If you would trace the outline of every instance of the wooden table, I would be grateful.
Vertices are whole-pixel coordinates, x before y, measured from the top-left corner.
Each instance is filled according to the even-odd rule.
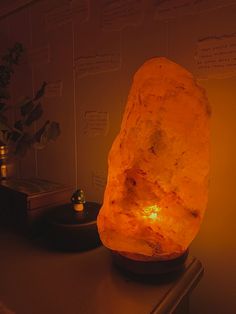
[[[180,274],[163,278],[153,282],[137,282],[123,275],[113,266],[109,251],[102,247],[84,253],[67,253],[55,252],[38,245],[21,235],[12,233],[8,230],[0,230],[0,314],[6,314],[78,314],[128,314],[169,313],[187,313],[187,299],[189,294],[203,274],[203,268],[201,264],[196,258],[189,256],[186,261],[184,271]]]

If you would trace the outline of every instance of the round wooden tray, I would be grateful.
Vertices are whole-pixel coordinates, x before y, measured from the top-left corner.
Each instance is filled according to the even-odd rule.
[[[46,236],[48,240],[50,245],[57,249],[69,251],[81,251],[90,249],[101,245],[100,239],[98,234],[97,225],[97,216],[101,205],[97,203],[93,202],[86,202],[84,205],[84,210],[81,212],[76,212],[73,208],[73,204],[67,204],[54,208],[46,218]]]

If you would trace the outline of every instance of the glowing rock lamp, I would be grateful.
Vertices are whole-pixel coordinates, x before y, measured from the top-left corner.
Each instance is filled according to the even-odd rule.
[[[178,268],[186,258],[189,245],[198,232],[206,208],[208,195],[209,155],[209,131],[210,109],[204,90],[197,84],[191,73],[179,65],[165,58],[153,58],[142,65],[135,75],[126,106],[120,131],[113,144],[109,154],[109,160],[108,179],[104,197],[104,202],[98,217],[98,228],[100,237],[104,245],[114,252],[116,262],[130,271],[142,273],[150,273],[167,272]]]

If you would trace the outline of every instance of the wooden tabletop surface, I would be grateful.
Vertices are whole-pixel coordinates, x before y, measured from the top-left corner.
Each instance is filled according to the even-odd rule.
[[[138,282],[119,272],[112,264],[110,253],[106,248],[100,247],[90,251],[81,253],[65,253],[52,251],[31,241],[24,236],[5,230],[0,230],[0,313],[15,314],[110,314],[126,314],[171,313],[198,282],[203,272],[203,267],[197,259],[191,256],[187,258],[184,269],[181,273],[173,276],[167,276],[151,282]]]

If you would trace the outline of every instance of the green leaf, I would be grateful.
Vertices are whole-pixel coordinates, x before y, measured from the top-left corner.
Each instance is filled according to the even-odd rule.
[[[60,134],[61,133],[59,123],[53,121],[53,123],[52,121],[48,128],[47,135],[48,141],[53,141],[57,139],[57,138]]]
[[[25,116],[29,114],[32,110],[34,106],[34,102],[33,104],[32,100],[31,100],[27,102],[22,105],[21,104],[21,109],[20,109],[22,117],[23,116]]]
[[[12,131],[9,137],[10,140],[14,142],[18,142],[16,141],[21,137],[21,133],[20,133],[16,131]]]
[[[34,96],[34,101],[38,100],[40,98],[44,95],[46,86],[48,84],[45,82],[43,82],[41,87],[40,88],[37,92],[35,98]]]
[[[33,145],[34,148],[40,150],[44,148],[45,148],[46,144],[47,146],[47,141],[45,137],[43,135],[40,139],[40,141],[34,142]]]
[[[6,104],[4,103],[0,103],[0,111],[2,111],[6,108]]]
[[[1,87],[0,88],[0,99],[9,99],[10,97],[10,96],[9,92],[5,89]]]
[[[2,111],[6,105],[7,104],[1,103],[0,104],[0,111]]]
[[[43,126],[34,134],[33,139],[34,143],[40,143],[42,135],[43,135],[47,127],[47,126],[50,122],[48,119]]]
[[[42,128],[37,131],[34,136],[34,144],[33,144],[36,149],[43,149],[50,141],[54,141],[59,136],[61,132],[60,131],[59,123],[55,122],[51,122],[47,121]]]
[[[9,128],[7,125],[7,121],[8,121],[7,117],[0,113],[0,129],[3,130],[8,130]]]
[[[23,142],[19,142],[16,147],[15,151],[15,155],[22,157],[24,157],[25,156],[28,149],[30,148],[27,142],[25,142],[21,141]]]
[[[42,105],[39,103],[29,114],[25,122],[26,125],[29,126],[35,121],[39,119],[42,116],[43,112]]]
[[[1,143],[5,143],[6,142],[5,133],[4,131],[0,130],[0,141]]]
[[[20,57],[23,51],[24,51],[23,46],[21,43],[16,42],[14,46],[12,48],[8,49],[8,53],[4,56],[3,55],[2,60],[6,62],[9,66],[18,64],[19,60]]]
[[[14,125],[15,128],[21,131],[23,131],[23,124],[22,120],[17,120]]]
[[[23,137],[17,142],[16,148],[14,153],[16,153],[14,154],[20,157],[24,157],[28,150],[29,148],[30,150],[31,144],[31,138],[29,134],[25,133]]]
[[[5,131],[4,135],[7,142],[8,142],[11,136],[12,132],[13,131],[6,130]]]
[[[29,97],[23,97],[21,100],[16,103],[15,107],[20,108],[25,104],[33,100]]]

